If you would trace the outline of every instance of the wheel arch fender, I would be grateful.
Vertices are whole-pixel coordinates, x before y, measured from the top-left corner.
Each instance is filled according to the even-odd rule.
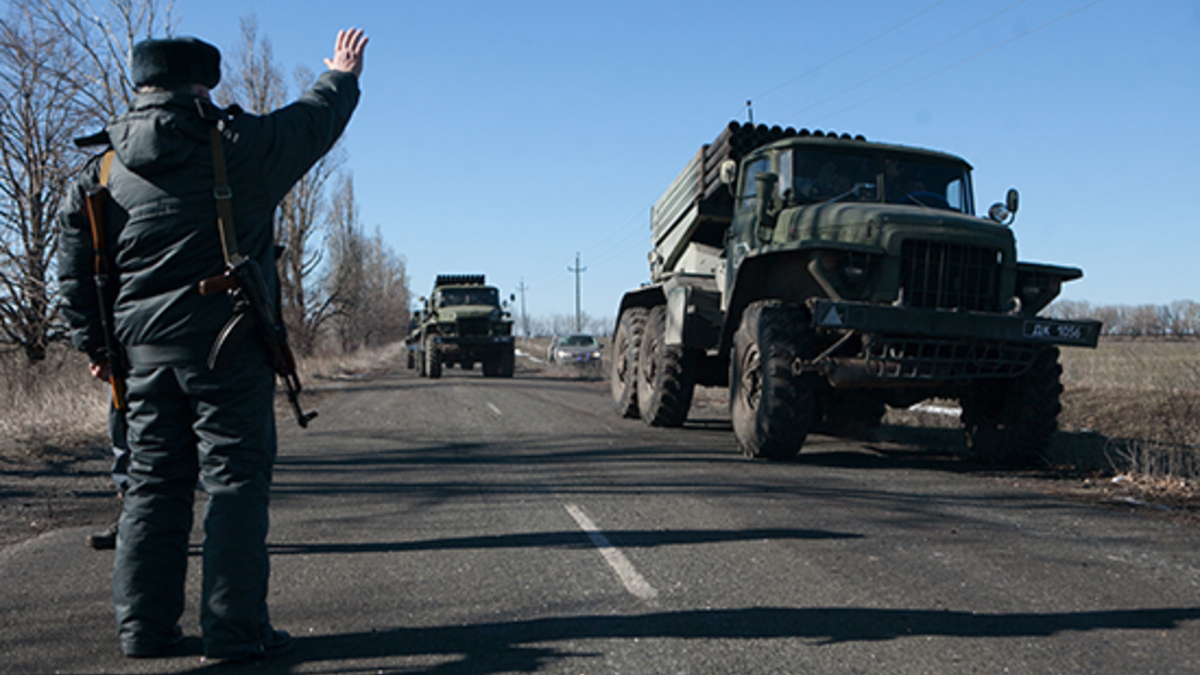
[[[725,317],[718,347],[720,356],[729,356],[732,347],[733,337],[740,324],[741,318],[747,307],[756,300],[777,299],[803,306],[810,297],[827,298],[828,294],[809,268],[813,259],[811,249],[803,248],[780,251],[770,251],[746,257],[739,265],[728,294]]]
[[[640,307],[649,310],[654,307],[666,303],[666,297],[662,285],[651,285],[627,292],[623,296],[618,310],[613,332],[615,334],[620,321],[620,317],[630,308]]]

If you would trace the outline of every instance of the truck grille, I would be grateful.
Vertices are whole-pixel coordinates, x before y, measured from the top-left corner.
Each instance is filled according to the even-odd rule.
[[[485,336],[489,335],[489,330],[490,320],[485,317],[481,318],[459,319],[458,324],[459,335],[467,337],[474,336]]]
[[[875,338],[867,345],[866,358],[868,369],[875,378],[894,380],[939,381],[973,379],[977,377],[1016,377],[1027,371],[1040,350],[1041,346],[1028,346],[1009,343],[962,342],[951,340],[904,338],[886,339]]]
[[[919,240],[907,240],[902,244],[901,269],[901,284],[905,304],[910,307],[928,309],[959,309],[975,311],[997,311],[999,283],[1001,268],[1001,253],[999,249]]]

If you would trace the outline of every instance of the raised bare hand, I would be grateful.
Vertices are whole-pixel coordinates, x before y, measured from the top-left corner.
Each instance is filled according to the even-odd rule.
[[[364,62],[364,53],[368,40],[362,29],[339,30],[336,41],[334,58],[330,59],[326,58],[324,62],[329,69],[352,73],[360,77],[362,73]]]

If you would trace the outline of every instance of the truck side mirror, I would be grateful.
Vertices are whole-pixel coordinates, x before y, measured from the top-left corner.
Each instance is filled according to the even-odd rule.
[[[719,179],[721,183],[732,186],[735,183],[737,174],[737,165],[735,161],[731,159],[727,159],[720,164],[719,171]]]
[[[988,214],[989,218],[996,222],[1006,226],[1011,225],[1015,219],[1015,215],[1019,205],[1019,193],[1014,187],[1007,192],[1005,204],[997,203],[993,204],[989,209]]]

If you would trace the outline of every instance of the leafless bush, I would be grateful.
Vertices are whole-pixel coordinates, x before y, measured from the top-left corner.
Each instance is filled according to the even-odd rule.
[[[1200,477],[1200,455],[1194,447],[1171,445],[1136,439],[1129,440],[1118,439],[1110,440],[1106,449],[1106,456],[1115,473],[1156,480],[1192,480]]]
[[[5,401],[3,413],[0,417],[0,458],[20,461],[80,445],[104,444],[109,394],[104,384],[93,379],[88,374],[86,357],[60,344],[51,346],[44,359],[31,363],[18,353],[11,350],[0,354],[0,400]]]

